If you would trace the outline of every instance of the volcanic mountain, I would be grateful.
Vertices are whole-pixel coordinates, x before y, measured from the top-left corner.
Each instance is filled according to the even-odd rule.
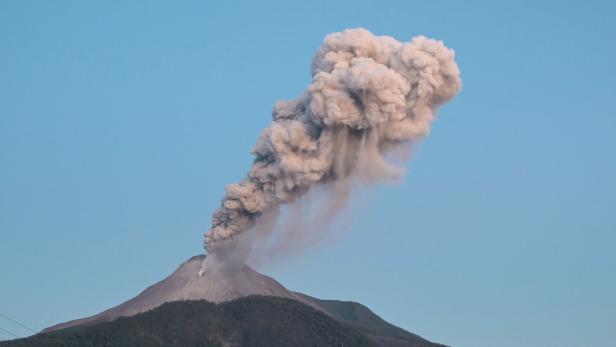
[[[165,279],[149,287],[135,297],[119,305],[102,312],[96,315],[63,323],[44,329],[43,332],[48,332],[73,326],[109,321],[121,317],[130,316],[151,310],[167,302],[191,300],[204,300],[214,303],[219,303],[253,295],[272,296],[280,297],[303,301],[299,296],[285,288],[275,280],[267,276],[258,273],[245,264],[233,277],[219,275],[214,272],[201,272],[206,255],[199,255],[191,258],[182,264],[178,269]]]
[[[214,272],[202,271],[205,255],[190,258],[168,277],[146,289],[134,298],[96,315],[55,325],[30,338],[0,344],[2,346],[89,345],[127,345],[136,346],[195,345],[212,346],[291,345],[295,346],[312,345],[336,345],[422,347],[434,347],[441,346],[388,323],[360,303],[332,300],[322,300],[288,290],[274,279],[259,273],[245,265],[232,276],[222,276]]]

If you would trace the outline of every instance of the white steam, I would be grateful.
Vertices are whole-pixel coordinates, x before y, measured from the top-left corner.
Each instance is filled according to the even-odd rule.
[[[211,228],[205,236],[205,246],[209,253],[218,254],[225,251],[230,240],[235,239],[255,226],[255,237],[267,232],[275,222],[281,204],[287,204],[302,196],[316,184],[342,182],[341,194],[333,194],[324,218],[330,218],[344,206],[349,193],[347,183],[352,175],[371,181],[394,181],[404,176],[404,169],[395,165],[383,156],[387,151],[402,144],[415,141],[428,134],[438,106],[454,97],[461,88],[459,70],[454,60],[454,52],[438,41],[419,36],[403,44],[388,36],[376,36],[364,29],[352,29],[328,35],[312,60],[312,82],[302,96],[293,100],[277,102],[272,112],[273,122],[263,132],[253,149],[254,163],[244,180],[227,186],[221,208],[214,213]]]

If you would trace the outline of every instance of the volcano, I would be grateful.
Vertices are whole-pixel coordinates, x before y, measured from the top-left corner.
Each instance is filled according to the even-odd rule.
[[[204,300],[214,303],[219,303],[253,295],[281,297],[300,301],[313,305],[304,298],[288,290],[275,280],[257,272],[245,265],[232,276],[225,276],[212,272],[203,272],[202,269],[206,256],[198,254],[180,265],[178,269],[165,279],[149,287],[135,297],[119,305],[92,316],[63,323],[44,329],[43,333],[75,326],[115,320],[120,317],[130,316],[151,310],[167,302],[171,302],[191,300]]]
[[[211,271],[203,271],[204,254],[191,258],[182,264],[170,276],[151,286],[135,297],[119,305],[92,316],[54,325],[31,337],[0,344],[5,346],[77,345],[82,344],[97,345],[102,335],[108,338],[104,345],[115,345],[132,335],[129,345],[155,345],[151,341],[166,341],[160,345],[184,345],[199,341],[198,345],[213,346],[219,344],[202,342],[224,340],[220,345],[312,345],[319,340],[326,345],[363,345],[393,347],[444,347],[389,323],[361,304],[347,301],[323,300],[289,290],[272,278],[259,273],[245,264],[231,276],[223,276]],[[195,339],[190,341],[169,340],[169,336]],[[220,331],[235,331],[223,339]],[[289,327],[283,332],[280,328],[281,323]],[[152,340],[144,341],[145,336]]]

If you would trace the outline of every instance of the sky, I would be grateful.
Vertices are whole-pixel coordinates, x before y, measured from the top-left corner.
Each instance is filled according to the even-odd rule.
[[[430,135],[414,150],[404,182],[370,188],[357,195],[345,216],[347,231],[295,256],[259,268],[287,287],[316,297],[360,301],[387,320],[433,341],[460,347],[554,346],[565,347],[611,345],[616,338],[616,216],[616,87],[615,2],[606,1],[261,1],[257,2],[157,1],[15,1],[0,1],[0,313],[37,330],[63,321],[91,315],[127,300],[173,271],[184,260],[203,252],[202,239],[227,185],[242,178],[250,166],[252,145],[271,119],[271,108],[277,100],[297,97],[310,82],[310,60],[326,34],[355,26],[406,41],[419,34],[438,39],[455,50],[464,88],[454,100],[443,107]],[[0,317],[0,327],[24,337],[28,331]],[[0,330],[0,339],[11,338]]]

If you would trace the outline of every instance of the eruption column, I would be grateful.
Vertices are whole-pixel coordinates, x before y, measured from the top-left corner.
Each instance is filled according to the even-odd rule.
[[[220,208],[213,214],[212,227],[205,235],[205,247],[210,254],[225,250],[224,245],[255,225],[265,212],[278,209],[279,205],[290,203],[307,192],[316,184],[344,180],[355,174],[374,180],[393,180],[401,177],[405,171],[391,163],[383,156],[387,150],[404,143],[412,142],[428,135],[438,106],[454,97],[462,87],[454,52],[440,42],[419,35],[408,42],[402,43],[388,36],[376,36],[364,29],[358,28],[327,35],[312,61],[312,82],[301,96],[293,100],[278,102],[273,109],[271,125],[263,131],[252,151],[255,158],[252,166],[245,179],[228,186]]]

